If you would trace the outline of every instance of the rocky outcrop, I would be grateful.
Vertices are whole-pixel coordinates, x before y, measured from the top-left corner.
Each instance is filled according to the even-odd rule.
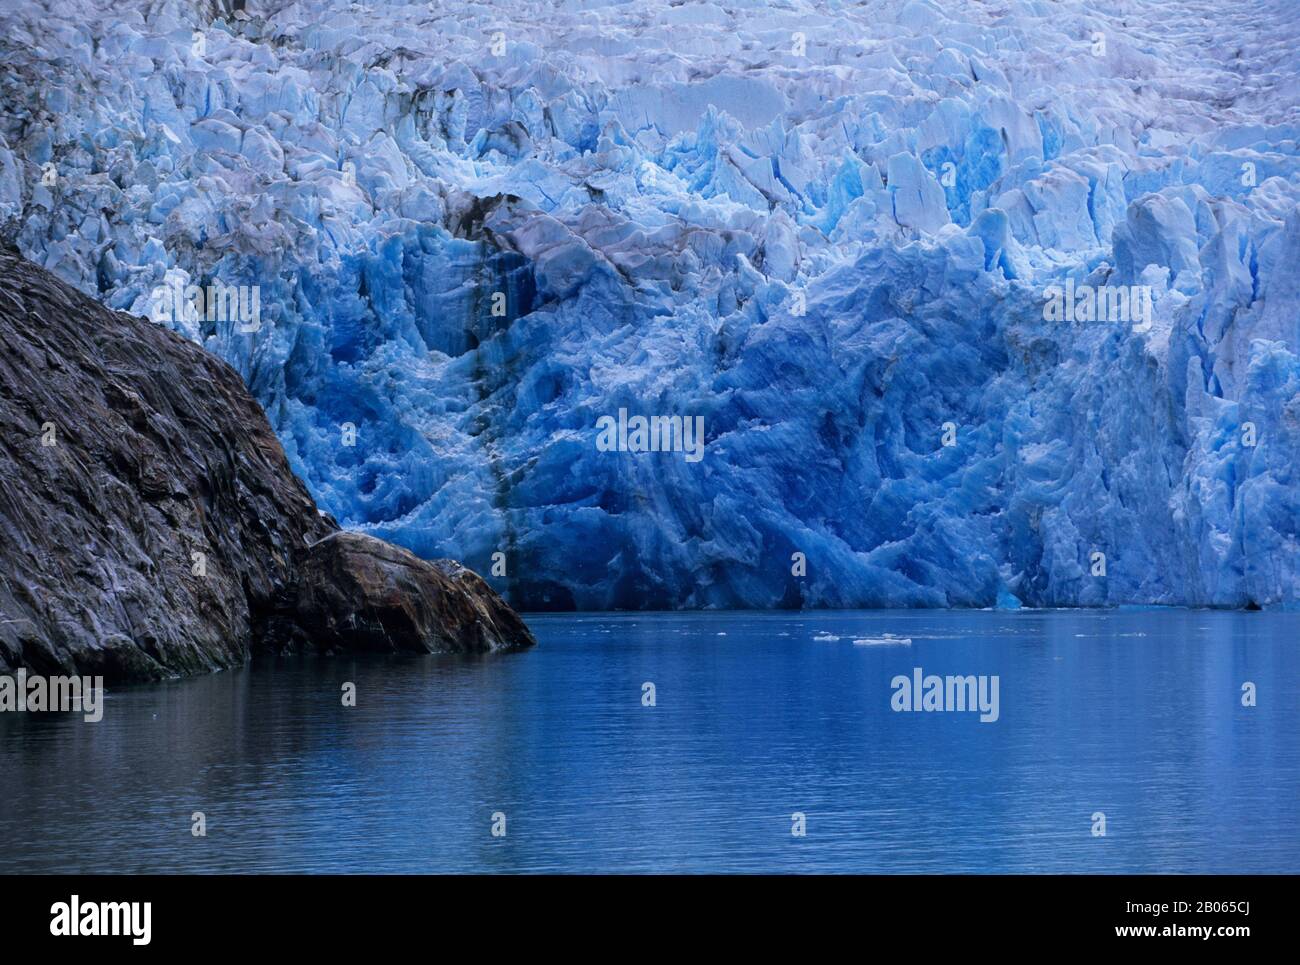
[[[521,620],[477,574],[448,559],[428,563],[405,549],[364,534],[339,531],[313,544],[302,558],[296,589],[283,615],[274,618],[274,629],[264,634],[269,644],[279,638],[278,648],[334,649],[483,651],[493,649],[498,640],[528,639],[528,631]]]
[[[108,310],[10,251],[0,252],[0,672],[91,673],[114,679],[149,679],[209,671],[241,664],[260,651],[480,651],[531,645],[534,641],[524,624],[483,580],[449,563],[430,564],[379,540],[344,532],[320,510],[294,474],[263,413],[233,369],[191,342],[145,319]]]

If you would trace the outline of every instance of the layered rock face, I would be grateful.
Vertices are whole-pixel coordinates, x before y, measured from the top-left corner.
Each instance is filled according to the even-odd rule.
[[[148,314],[160,291],[220,283],[260,290],[261,327],[170,312],[169,324],[232,364],[265,408],[292,464],[321,505],[349,527],[480,568],[519,607],[1296,605],[1300,598],[1300,86],[1300,23],[1291,0],[942,0],[727,0],[432,3],[248,0],[246,20],[211,0],[61,0],[0,8],[0,224],[29,256],[108,305]],[[598,421],[627,415],[704,420],[704,457],[598,445]],[[1100,291],[1123,311],[1049,304],[1063,291]]]
[[[237,666],[257,651],[478,651],[532,644],[528,629],[486,584],[450,563],[434,566],[371,537],[341,533],[295,477],[268,422],[234,370],[190,341],[144,319],[109,310],[12,253],[0,252],[0,670],[102,674],[112,679],[147,679]]]

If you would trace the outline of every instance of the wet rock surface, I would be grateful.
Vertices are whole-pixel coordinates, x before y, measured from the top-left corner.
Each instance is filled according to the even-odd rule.
[[[140,317],[110,311],[12,252],[0,251],[0,672],[91,673],[114,679],[152,679],[235,667],[261,651],[485,651],[533,644],[526,626],[481,579],[450,564],[430,564],[377,539],[341,533],[294,474],[265,416],[233,369],[191,342]]]
[[[494,649],[500,640],[519,641],[531,639],[522,621],[478,575],[451,560],[425,561],[401,547],[364,534],[339,531],[313,544],[302,558],[296,589],[284,616],[275,618],[276,628],[289,631],[281,641],[281,648],[318,650],[353,649],[420,652],[476,652]],[[276,634],[267,633],[268,644]]]

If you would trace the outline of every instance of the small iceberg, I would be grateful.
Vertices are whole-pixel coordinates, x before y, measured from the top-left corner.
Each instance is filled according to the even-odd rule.
[[[828,633],[823,633],[813,636],[814,641],[820,641],[833,642],[841,639],[839,636]]]
[[[887,633],[882,636],[876,637],[859,637],[853,639],[853,644],[865,646],[876,645],[898,645],[909,646],[913,643],[910,637],[900,637]]]

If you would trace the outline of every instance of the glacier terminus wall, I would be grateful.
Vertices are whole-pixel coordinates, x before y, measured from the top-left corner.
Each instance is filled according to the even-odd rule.
[[[0,232],[30,258],[106,304],[169,324],[234,365],[266,410],[296,472],[340,523],[479,570],[518,608],[1204,605],[1282,607],[1300,602],[1300,25],[1290,1],[960,0],[420,3],[246,0],[0,0]]]

